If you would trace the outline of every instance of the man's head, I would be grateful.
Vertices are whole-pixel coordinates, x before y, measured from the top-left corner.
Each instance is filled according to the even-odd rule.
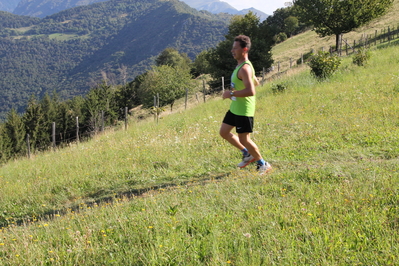
[[[249,37],[244,35],[240,35],[236,37],[235,37],[234,41],[237,42],[239,42],[241,48],[243,48],[246,52],[250,52],[249,51],[251,47],[251,41]]]
[[[251,42],[249,37],[244,35],[240,35],[236,37],[235,37],[233,45],[231,52],[234,58],[239,62],[242,60],[247,60],[248,58],[248,53],[251,46]]]

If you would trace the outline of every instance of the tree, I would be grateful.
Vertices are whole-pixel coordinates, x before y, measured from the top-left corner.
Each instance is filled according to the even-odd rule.
[[[8,139],[5,134],[4,124],[0,124],[0,163],[3,163],[7,161],[11,156],[10,146],[8,140]]]
[[[284,20],[285,26],[285,33],[290,37],[292,36],[293,32],[297,29],[299,24],[298,25],[298,20],[297,18],[293,16],[290,16]]]
[[[25,141],[25,133],[26,135],[25,127],[23,123],[22,119],[15,109],[13,109],[8,113],[7,120],[5,123],[4,129],[6,140],[10,146],[12,155],[16,156],[17,155],[21,155],[24,150],[25,152],[25,146],[26,148]]]
[[[207,50],[205,50],[203,51],[197,55],[192,65],[191,73],[196,77],[200,76],[201,74],[205,74],[210,72],[210,65],[208,60],[207,59],[207,54],[210,52]]]
[[[323,37],[332,35],[336,35],[336,49],[339,50],[341,42],[342,34],[347,33],[359,27],[384,14],[392,4],[394,0],[293,0],[294,6],[298,10],[300,18],[303,22],[307,22],[312,23],[315,31],[319,36]]]
[[[157,66],[166,65],[177,68],[180,68],[186,70],[190,68],[190,65],[191,61],[187,55],[188,54],[182,53],[180,54],[176,49],[172,48],[166,48],[166,49],[162,51],[155,61]]]
[[[23,121],[25,126],[26,132],[30,137],[30,142],[31,148],[36,149],[39,143],[39,138],[41,131],[47,132],[47,129],[45,124],[44,123],[44,115],[41,106],[33,95],[29,100],[27,108],[23,116]]]
[[[141,101],[145,107],[149,107],[153,106],[154,101],[154,97],[159,93],[160,103],[160,107],[170,105],[172,110],[175,100],[184,97],[186,88],[190,88],[191,76],[188,69],[185,71],[181,69],[172,67],[167,65],[162,65],[160,66],[154,66],[151,70],[147,72],[142,81],[140,85],[139,92],[139,96]]]
[[[100,127],[101,117],[101,112],[104,111],[105,117],[105,125],[109,125],[114,123],[117,119],[118,115],[117,108],[115,100],[115,90],[111,86],[104,83],[95,87],[90,90],[86,97],[84,105],[84,109],[85,113],[84,115],[86,120],[85,124],[90,126],[91,130],[98,131]]]

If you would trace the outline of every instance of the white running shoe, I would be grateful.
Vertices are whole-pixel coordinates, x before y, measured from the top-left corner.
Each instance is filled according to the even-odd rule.
[[[243,158],[241,162],[237,165],[239,168],[243,168],[245,167],[252,162],[256,161],[255,160],[253,156],[249,154],[247,156],[243,156]]]
[[[268,173],[272,171],[272,169],[271,165],[267,162],[263,165],[257,165],[257,170],[260,175],[263,175]]]

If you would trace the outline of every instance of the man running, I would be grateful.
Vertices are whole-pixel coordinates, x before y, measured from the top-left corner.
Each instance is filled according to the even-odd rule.
[[[220,135],[235,147],[239,149],[242,153],[243,157],[242,161],[237,166],[242,169],[252,162],[257,162],[257,169],[260,174],[269,173],[272,169],[271,165],[263,159],[257,146],[252,140],[249,134],[253,132],[254,115],[255,111],[255,86],[259,85],[252,65],[248,58],[248,54],[251,47],[251,41],[249,37],[244,35],[240,35],[235,38],[231,52],[234,58],[237,62],[237,66],[234,71],[231,77],[231,90],[226,90],[223,94],[223,99],[229,98],[232,100],[229,111],[226,114],[220,129]],[[235,126],[237,135],[230,133]]]

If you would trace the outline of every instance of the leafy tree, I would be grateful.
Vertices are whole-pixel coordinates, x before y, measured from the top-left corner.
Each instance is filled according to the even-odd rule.
[[[176,49],[172,48],[166,48],[166,49],[162,51],[155,61],[157,66],[166,65],[176,68],[180,68],[186,70],[190,68],[191,59],[184,53],[180,54]]]
[[[293,33],[298,27],[298,20],[297,18],[293,16],[290,16],[284,20],[285,26],[285,33],[290,37],[291,37]]]
[[[185,95],[186,88],[190,88],[191,78],[190,71],[172,67],[167,65],[162,65],[160,66],[154,66],[152,70],[148,71],[140,85],[140,92],[139,94],[141,101],[145,107],[149,107],[153,106],[154,100],[154,96],[159,95],[160,103],[160,107],[170,105],[172,110],[174,102],[178,99],[181,98]]]
[[[207,59],[207,58],[209,51],[207,50],[205,50],[203,51],[197,55],[192,65],[191,73],[196,77],[200,76],[202,74],[210,73],[210,65],[208,60]]]
[[[336,47],[339,51],[342,35],[342,34],[347,33],[359,27],[384,14],[392,4],[394,0],[313,0],[294,0],[293,3],[299,13],[300,19],[304,22],[312,23],[315,31],[322,37],[326,36],[335,35],[336,37]]]

